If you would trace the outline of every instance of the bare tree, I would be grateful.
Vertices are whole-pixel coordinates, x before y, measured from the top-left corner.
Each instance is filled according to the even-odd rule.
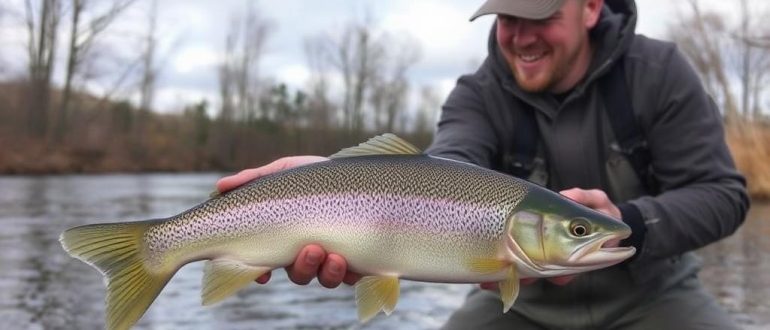
[[[236,133],[233,129],[233,122],[237,119],[242,119],[248,121],[260,118],[266,118],[267,114],[258,109],[260,88],[259,64],[271,29],[269,21],[259,15],[252,2],[246,2],[247,8],[244,15],[235,15],[225,39],[225,51],[224,58],[218,69],[220,87],[221,107],[214,140],[216,144],[215,148],[219,159],[232,160],[235,156]]]
[[[332,67],[342,80],[342,126],[354,136],[360,134],[364,128],[392,131],[397,131],[404,109],[408,106],[409,86],[408,71],[419,59],[421,51],[419,45],[408,37],[395,38],[374,28],[369,19],[361,23],[354,20],[348,23],[339,33],[318,35],[306,41],[306,55],[314,62],[316,67]],[[324,86],[326,80],[316,82],[316,87]],[[366,126],[364,118],[372,118],[371,122]],[[326,79],[313,75],[310,79]]]
[[[703,13],[697,0],[688,0],[693,14],[691,18],[681,20],[679,26],[672,28],[672,38],[691,60],[705,82],[707,88],[712,94],[723,100],[723,107],[728,120],[734,119],[737,114],[737,106],[730,88],[723,52],[724,37],[726,27],[722,17],[711,13]]]
[[[133,140],[135,145],[139,146],[134,154],[139,157],[144,157],[144,148],[147,144],[147,136],[146,132],[154,99],[156,87],[156,82],[158,70],[156,66],[157,44],[157,34],[158,4],[157,0],[151,0],[150,5],[149,12],[147,16],[147,30],[144,38],[144,44],[138,61],[140,69],[139,94],[139,106],[136,119],[133,128]]]
[[[148,29],[145,36],[144,50],[141,57],[142,69],[140,85],[140,110],[145,111],[151,111],[154,101],[158,68],[156,67],[157,39],[158,0],[151,0],[151,6],[148,18]]]
[[[307,103],[309,114],[309,119],[315,127],[323,131],[328,130],[334,122],[335,116],[334,110],[335,106],[331,100],[330,96],[329,73],[328,61],[325,60],[325,46],[320,38],[306,38],[304,44],[304,50],[310,72],[308,87],[309,93]]]
[[[410,39],[406,38],[397,41],[390,37],[383,38],[382,49],[386,49],[385,45],[391,45],[383,55],[384,59],[382,64],[373,73],[374,79],[370,100],[378,131],[395,132],[405,130],[405,127],[397,127],[399,117],[404,115],[404,111],[407,107],[410,88],[408,71],[419,59],[421,51],[417,43]]]
[[[770,68],[770,43],[763,42],[763,38],[766,34],[770,34],[770,28],[765,24],[763,19],[768,11],[752,7],[747,0],[740,0],[741,9],[740,24],[736,32],[731,33],[731,37],[737,44],[740,53],[735,56],[737,61],[735,67],[741,82],[741,108],[743,117],[757,119],[761,114],[760,106],[762,95],[766,89],[767,73]]]
[[[437,116],[440,110],[441,104],[441,98],[433,87],[429,86],[423,86],[420,90],[420,99],[417,107],[415,123],[413,129],[414,133],[419,134],[432,135],[436,124]]]
[[[749,34],[749,28],[752,18],[748,13],[749,8],[746,0],[741,0],[740,2],[742,19],[738,33],[738,37],[741,39],[740,46],[740,50],[741,54],[739,63],[739,74],[741,82],[741,89],[743,90],[741,100],[741,108],[745,117],[747,115],[746,111],[749,110],[749,102],[750,95],[749,90],[752,78],[750,72],[752,65],[752,54],[754,50],[752,46],[746,42],[746,38]]]
[[[3,19],[7,12],[6,4],[4,3],[0,3],[0,26],[2,26]],[[6,64],[4,60],[3,55],[4,54],[0,53],[0,77],[1,77],[5,74],[6,68]]]
[[[218,69],[219,84],[219,88],[221,103],[221,107],[219,117],[220,121],[227,123],[233,121],[235,108],[234,99],[234,88],[235,82],[234,80],[235,70],[233,66],[238,36],[233,31],[237,29],[237,23],[231,23],[230,31],[225,38],[225,47],[224,51],[225,57],[220,65]]]
[[[766,96],[767,87],[770,83],[770,62],[770,52],[764,51],[757,59],[758,63],[754,66],[757,70],[751,79],[750,83],[752,87],[751,102],[750,111],[751,109],[751,119],[758,120],[763,117],[762,109],[763,99],[768,101],[767,102],[764,109],[770,109],[770,97]],[[769,45],[765,50],[770,49]]]
[[[360,133],[363,127],[363,117],[365,102],[375,80],[376,73],[384,58],[384,49],[370,23],[363,23],[351,22],[344,28],[340,34],[331,36],[323,35],[318,37],[325,46],[326,59],[338,70],[343,82],[343,95],[342,99],[343,125],[348,131],[354,134]]]
[[[48,115],[51,99],[50,95],[52,75],[54,67],[57,36],[59,23],[61,19],[62,9],[61,2],[57,0],[42,0],[38,2],[31,0],[25,0],[26,25],[28,36],[27,48],[29,60],[28,69],[29,73],[28,128],[30,135],[36,137],[44,137],[48,132]]]
[[[764,3],[750,2],[746,0],[741,0],[740,26],[730,36],[738,45],[739,54],[735,57],[737,61],[736,66],[741,83],[741,111],[744,117],[750,119],[759,119],[762,115],[762,104],[768,90],[770,65],[770,27],[765,23],[764,19],[770,12],[767,7],[761,7]]]
[[[225,57],[219,68],[220,90],[220,95],[222,99],[222,117],[229,118],[236,116],[243,118],[265,117],[266,113],[259,113],[258,105],[260,80],[259,65],[271,29],[269,21],[259,16],[252,2],[248,2],[245,15],[235,17],[226,38],[225,49]]]
[[[742,115],[744,119],[760,115],[762,98],[767,86],[767,72],[770,68],[770,46],[764,43],[768,30],[765,24],[761,24],[764,11],[751,9],[747,0],[741,0],[741,9],[739,19],[740,24],[736,27],[729,26],[723,14],[714,12],[703,12],[698,0],[688,0],[690,14],[677,24],[670,27],[670,35],[688,57],[703,79],[708,91],[721,101],[727,120],[734,123]],[[740,89],[733,88],[733,81],[738,81]],[[759,31],[758,35],[752,31]]]
[[[88,56],[96,40],[122,12],[135,2],[134,0],[115,0],[110,7],[102,12],[93,12],[95,5],[94,1],[84,0],[71,0],[71,16],[67,63],[61,103],[58,114],[55,136],[58,141],[62,140],[67,130],[67,125],[72,107],[73,99],[73,83],[76,75],[80,73],[81,67]],[[84,15],[92,17],[87,22],[83,22]]]

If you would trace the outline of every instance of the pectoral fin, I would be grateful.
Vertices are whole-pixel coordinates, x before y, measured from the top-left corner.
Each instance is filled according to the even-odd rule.
[[[390,276],[367,276],[360,279],[356,285],[356,298],[359,320],[363,323],[368,321],[381,311],[383,311],[388,315],[393,311],[398,300],[399,296],[399,278]]]
[[[507,312],[511,308],[517,297],[519,292],[519,286],[520,282],[514,265],[511,265],[508,270],[508,274],[505,280],[499,282],[499,288],[501,299],[503,303],[503,313]]]
[[[202,299],[203,305],[209,305],[220,301],[228,297],[249,284],[260,276],[270,271],[270,267],[263,267],[251,266],[239,261],[222,259],[216,259],[207,262],[204,268]]]

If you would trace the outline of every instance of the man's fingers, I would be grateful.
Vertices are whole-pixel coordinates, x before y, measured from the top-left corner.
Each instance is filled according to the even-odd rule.
[[[576,202],[598,211],[606,214],[617,219],[622,218],[619,210],[612,202],[604,191],[595,189],[590,190],[586,190],[578,188],[573,188],[566,190],[560,191],[560,194],[571,199]]]
[[[360,280],[362,276],[359,274],[351,272],[346,272],[342,282],[348,285],[354,285]]]
[[[314,278],[317,276],[320,266],[326,257],[326,253],[320,246],[314,245],[309,245],[302,249],[295,261],[292,265],[287,267],[286,269],[289,279],[296,284],[303,285],[308,284]]]
[[[498,283],[494,282],[485,282],[480,284],[480,287],[485,290],[495,291],[499,290]]]
[[[225,192],[231,190],[260,177],[302,165],[328,160],[327,158],[318,156],[294,156],[281,158],[266,165],[256,168],[244,170],[234,175],[225,177],[217,181],[216,186],[218,192]]]
[[[569,283],[574,280],[576,276],[574,275],[565,275],[567,276],[563,276],[548,278],[548,281],[560,286],[563,286]]]
[[[521,279],[520,282],[523,285],[529,285],[533,284],[538,281],[538,278],[523,278],[525,279]]]
[[[245,183],[257,178],[265,175],[264,169],[261,166],[260,168],[250,169],[244,170],[234,175],[229,176],[219,179],[216,184],[216,189],[220,192],[225,192],[233,189]]]
[[[485,283],[480,283],[480,288],[486,290],[494,291],[498,291],[499,290],[499,286],[497,282],[483,282]],[[530,285],[538,281],[538,278],[522,278],[524,279],[520,279],[520,284],[523,285]]]
[[[256,282],[260,284],[265,284],[270,280],[271,276],[271,272],[267,272],[269,273],[264,274],[256,279]]]
[[[593,208],[597,208],[604,207],[609,201],[609,199],[605,192],[596,189],[588,190],[581,189],[577,188],[573,188],[559,192],[563,195],[579,203],[587,206]]]
[[[238,173],[237,174],[225,177],[217,181],[216,186],[218,191],[223,192],[231,190],[248,182],[263,176],[283,170],[290,167],[293,157],[287,157],[279,159],[261,167],[243,170]]]
[[[341,284],[345,276],[347,268],[346,261],[341,256],[334,254],[328,254],[325,261],[322,265],[318,276],[318,280],[321,285],[327,288],[335,288]]]

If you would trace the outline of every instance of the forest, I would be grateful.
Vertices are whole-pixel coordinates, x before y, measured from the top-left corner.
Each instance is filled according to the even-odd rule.
[[[257,166],[284,155],[307,154],[327,155],[381,132],[395,132],[423,148],[429,144],[443,99],[436,86],[420,85],[409,79],[415,64],[425,60],[417,40],[378,28],[367,16],[349,18],[342,28],[329,33],[300,37],[310,77],[301,89],[261,73],[261,64],[274,29],[268,13],[252,2],[244,2],[243,9],[234,14],[219,47],[222,55],[216,67],[217,99],[204,98],[169,111],[155,109],[158,79],[163,73],[165,52],[160,45],[171,43],[158,30],[158,0],[31,0],[18,1],[0,0],[0,22],[23,34],[23,59],[3,56],[9,47],[0,47],[0,174],[49,174],[172,171],[230,171]],[[765,11],[755,7],[762,3],[745,0],[736,2],[738,18],[705,8],[698,0],[686,0],[678,19],[668,24],[668,36],[689,59],[723,113],[728,141],[739,168],[747,177],[754,198],[770,198],[770,130],[768,121],[770,70],[770,26],[762,23]],[[145,9],[142,33],[132,36],[141,41],[134,53],[108,71],[97,65],[109,52],[105,48],[115,22],[138,5]],[[23,73],[9,74],[9,62],[25,62]],[[98,90],[91,87],[93,79],[108,76],[110,82]]]

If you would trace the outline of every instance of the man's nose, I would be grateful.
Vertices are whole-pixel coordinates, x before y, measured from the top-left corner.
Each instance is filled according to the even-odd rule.
[[[523,19],[518,20],[513,28],[514,37],[513,40],[515,45],[520,46],[525,46],[535,42],[537,38],[536,33],[536,28],[533,22]]]

